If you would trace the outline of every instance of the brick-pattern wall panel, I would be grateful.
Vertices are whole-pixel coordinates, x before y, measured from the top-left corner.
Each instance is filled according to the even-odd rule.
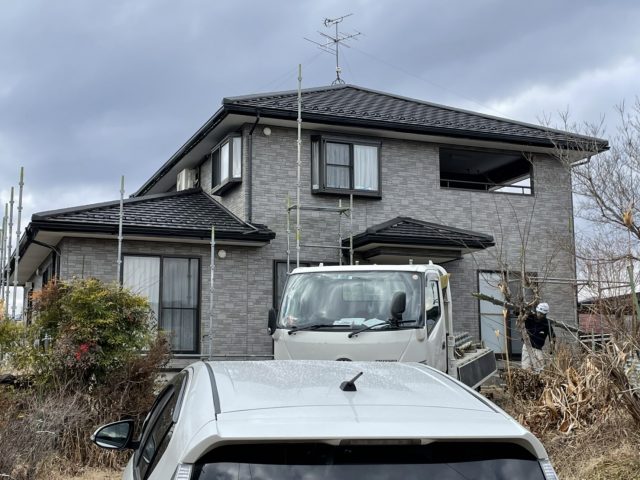
[[[570,182],[569,174],[558,162],[540,155],[533,158],[534,168],[535,196],[466,191],[441,188],[439,182],[439,150],[437,145],[396,139],[384,139],[381,148],[381,162],[382,200],[355,197],[354,230],[357,234],[372,225],[383,222],[400,215],[493,235],[497,246],[444,266],[452,272],[453,311],[457,330],[465,329],[479,337],[478,302],[471,295],[477,288],[478,270],[496,270],[505,264],[515,269],[519,262],[522,243],[521,233],[528,230],[526,270],[551,276],[574,277],[575,269],[569,250],[572,243],[572,224]],[[271,137],[254,136],[254,208],[254,221],[268,225],[278,235],[269,248],[277,258],[282,258],[286,249],[286,222],[285,207],[287,194],[295,201],[297,138],[295,129],[272,127]],[[337,243],[337,215],[326,213],[302,212],[302,242]],[[544,290],[544,300],[550,303],[555,317],[575,323],[575,291],[571,285],[554,285]],[[336,206],[339,197],[310,194],[310,132],[303,132],[301,204]],[[327,261],[338,259],[336,255],[327,251],[302,247],[302,260]],[[292,259],[295,254],[292,235]],[[296,225],[292,214],[292,231]],[[343,220],[345,236],[348,228]]]
[[[227,256],[223,259],[216,257],[213,312],[213,353],[215,357],[244,358],[248,356],[268,356],[272,354],[271,339],[266,333],[267,312],[271,304],[271,262],[259,249],[217,244],[217,250],[224,249]],[[107,240],[68,238],[61,243],[62,254],[61,273],[62,278],[98,278],[104,281],[114,281],[116,273],[117,242]],[[201,355],[209,355],[208,335],[209,331],[210,269],[210,246],[205,244],[132,241],[124,240],[122,250],[124,254],[139,254],[188,256],[199,258],[201,263],[201,290],[200,313]]]

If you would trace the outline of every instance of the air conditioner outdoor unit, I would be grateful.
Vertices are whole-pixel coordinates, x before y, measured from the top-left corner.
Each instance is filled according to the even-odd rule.
[[[197,182],[197,173],[195,169],[184,169],[178,173],[177,180],[177,191],[187,190],[196,186]]]

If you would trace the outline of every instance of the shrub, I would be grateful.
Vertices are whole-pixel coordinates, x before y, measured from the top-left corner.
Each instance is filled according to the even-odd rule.
[[[114,284],[106,284],[94,279],[51,282],[33,297],[34,325],[25,327],[9,322],[0,322],[0,348],[7,352],[13,367],[30,376],[30,387],[16,390],[6,388],[0,389],[0,443],[3,453],[0,457],[0,476],[9,475],[14,478],[32,478],[53,461],[70,473],[81,466],[121,466],[126,455],[100,449],[91,444],[89,437],[98,425],[124,418],[134,418],[140,426],[153,400],[154,386],[160,370],[169,360],[170,352],[169,341],[150,326],[151,310],[146,300]]]
[[[46,337],[53,339],[50,350],[37,349],[27,361],[35,364],[36,372],[45,382],[50,380],[49,375],[64,381],[75,379],[83,384],[89,382],[100,384],[106,381],[108,377],[121,368],[141,351],[148,350],[155,333],[150,327],[151,310],[146,300],[115,284],[106,284],[95,279],[51,282],[33,297],[33,312],[36,319],[35,326],[40,340]]]

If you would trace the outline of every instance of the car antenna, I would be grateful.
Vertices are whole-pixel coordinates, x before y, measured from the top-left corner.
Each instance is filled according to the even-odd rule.
[[[342,382],[339,388],[343,391],[357,391],[356,387],[355,382],[359,377],[363,375],[363,372],[360,372],[354,377],[350,380]]]

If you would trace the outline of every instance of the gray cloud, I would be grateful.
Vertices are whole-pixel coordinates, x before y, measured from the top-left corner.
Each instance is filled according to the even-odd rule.
[[[129,193],[136,190],[219,106],[222,97],[265,91],[296,88],[296,64],[303,62],[304,86],[326,85],[334,79],[333,59],[302,38],[318,39],[324,17],[353,13],[341,30],[365,32],[343,52],[343,75],[348,82],[417,98],[534,121],[537,115],[570,107],[581,118],[592,118],[623,98],[638,94],[636,73],[640,73],[640,6],[634,1],[515,2],[494,0],[455,2],[427,1],[330,1],[212,2],[207,0],[90,2],[71,0],[65,2],[0,0],[0,193],[4,203],[9,184],[15,184],[19,164],[26,167],[29,208],[36,211],[116,198],[120,174],[126,174]]]

